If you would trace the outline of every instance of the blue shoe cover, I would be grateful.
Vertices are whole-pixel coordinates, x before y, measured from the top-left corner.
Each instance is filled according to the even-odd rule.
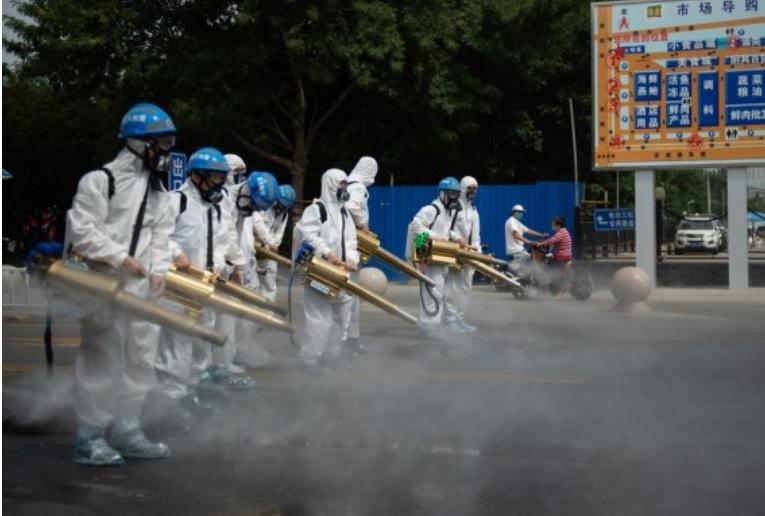
[[[122,455],[107,443],[102,430],[89,428],[80,428],[77,433],[73,462],[80,465],[97,466],[121,466],[126,463]]]
[[[171,454],[169,447],[161,442],[154,443],[148,440],[141,429],[139,420],[136,418],[117,418],[112,427],[109,441],[113,448],[119,451],[125,458],[156,459],[169,457]]]

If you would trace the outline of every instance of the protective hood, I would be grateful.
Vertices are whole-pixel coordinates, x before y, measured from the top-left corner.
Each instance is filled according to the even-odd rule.
[[[325,204],[342,204],[337,198],[336,193],[343,181],[347,181],[348,178],[345,172],[339,169],[334,168],[326,171],[322,176],[321,199]]]
[[[224,157],[229,168],[229,172],[232,172],[236,170],[246,169],[245,163],[241,157],[237,155],[233,154],[225,154]]]
[[[466,195],[468,187],[473,186],[478,187],[478,182],[474,177],[470,176],[466,176],[461,179],[460,183],[461,191],[460,199],[464,202],[468,203],[472,203],[472,201],[468,200]]]
[[[246,165],[242,158],[235,154],[225,154],[224,157],[230,172],[226,175],[226,186],[233,186],[239,182],[239,176],[246,173]]]
[[[374,184],[375,178],[378,171],[378,165],[375,159],[368,156],[363,156],[357,163],[351,172],[348,176],[348,181],[357,181],[361,183],[366,187],[368,187]]]

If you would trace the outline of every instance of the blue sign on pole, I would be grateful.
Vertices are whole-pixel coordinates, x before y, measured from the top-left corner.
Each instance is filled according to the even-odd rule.
[[[633,208],[623,208],[619,209],[598,209],[594,210],[593,217],[594,229],[597,231],[632,231],[635,227],[635,212]]]
[[[174,153],[170,153],[171,167],[168,176],[168,190],[171,191],[176,190],[182,186],[186,179],[187,172],[186,168],[187,158],[184,153],[172,152]]]

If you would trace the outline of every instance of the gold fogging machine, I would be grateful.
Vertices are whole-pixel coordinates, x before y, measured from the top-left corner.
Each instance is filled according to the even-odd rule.
[[[509,263],[489,255],[476,252],[466,248],[455,242],[430,239],[424,248],[414,252],[416,261],[432,264],[446,265],[455,268],[460,268],[464,266],[469,266],[501,284],[512,284],[519,288],[523,288],[517,280],[504,274],[494,266],[505,266]]]
[[[87,269],[83,262],[68,262],[61,260],[48,262],[46,269],[46,283],[53,288],[67,293],[72,291],[88,295],[105,302],[113,309],[169,328],[184,334],[199,338],[218,346],[223,346],[226,340],[226,336],[212,329],[199,324],[196,318],[175,312],[161,306],[155,302],[124,291],[119,277]]]
[[[170,270],[166,277],[166,288],[169,298],[183,305],[191,312],[198,312],[201,307],[208,307],[218,312],[225,313],[241,319],[246,319],[265,326],[290,333],[294,332],[295,328],[283,317],[287,313],[284,309],[273,304],[265,297],[231,281],[227,281],[208,271],[192,266],[188,271]]]
[[[380,295],[368,289],[350,278],[350,272],[343,267],[334,264],[314,254],[308,254],[300,257],[300,263],[306,266],[307,281],[309,288],[315,288],[330,297],[336,297],[342,289],[375,305],[390,314],[398,317],[411,324],[417,324],[417,319]]]
[[[380,259],[404,272],[410,276],[432,287],[436,286],[435,282],[416,268],[410,263],[398,257],[385,249],[381,247],[379,237],[371,231],[357,229],[357,243],[362,263],[367,263],[372,255]]]
[[[256,255],[257,259],[267,260],[271,260],[276,262],[280,265],[290,268],[292,267],[292,261],[288,258],[270,249],[265,245],[259,242],[255,242],[255,247]]]

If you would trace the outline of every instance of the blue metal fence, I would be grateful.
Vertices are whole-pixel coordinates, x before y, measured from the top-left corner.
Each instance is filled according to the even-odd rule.
[[[541,232],[550,232],[550,219],[559,214],[565,216],[570,232],[573,227],[574,205],[574,182],[539,182],[534,184],[480,186],[478,195],[477,204],[481,219],[481,241],[489,247],[489,251],[501,257],[505,257],[505,244],[504,227],[513,204],[522,204],[527,211],[523,221],[525,225]],[[421,207],[433,201],[437,195],[435,186],[404,186],[390,187],[376,186],[369,189],[370,228],[380,237],[382,246],[400,257],[404,256],[407,227],[415,214]],[[405,276],[386,264],[374,259],[372,265],[381,268],[391,280],[404,280]]]

